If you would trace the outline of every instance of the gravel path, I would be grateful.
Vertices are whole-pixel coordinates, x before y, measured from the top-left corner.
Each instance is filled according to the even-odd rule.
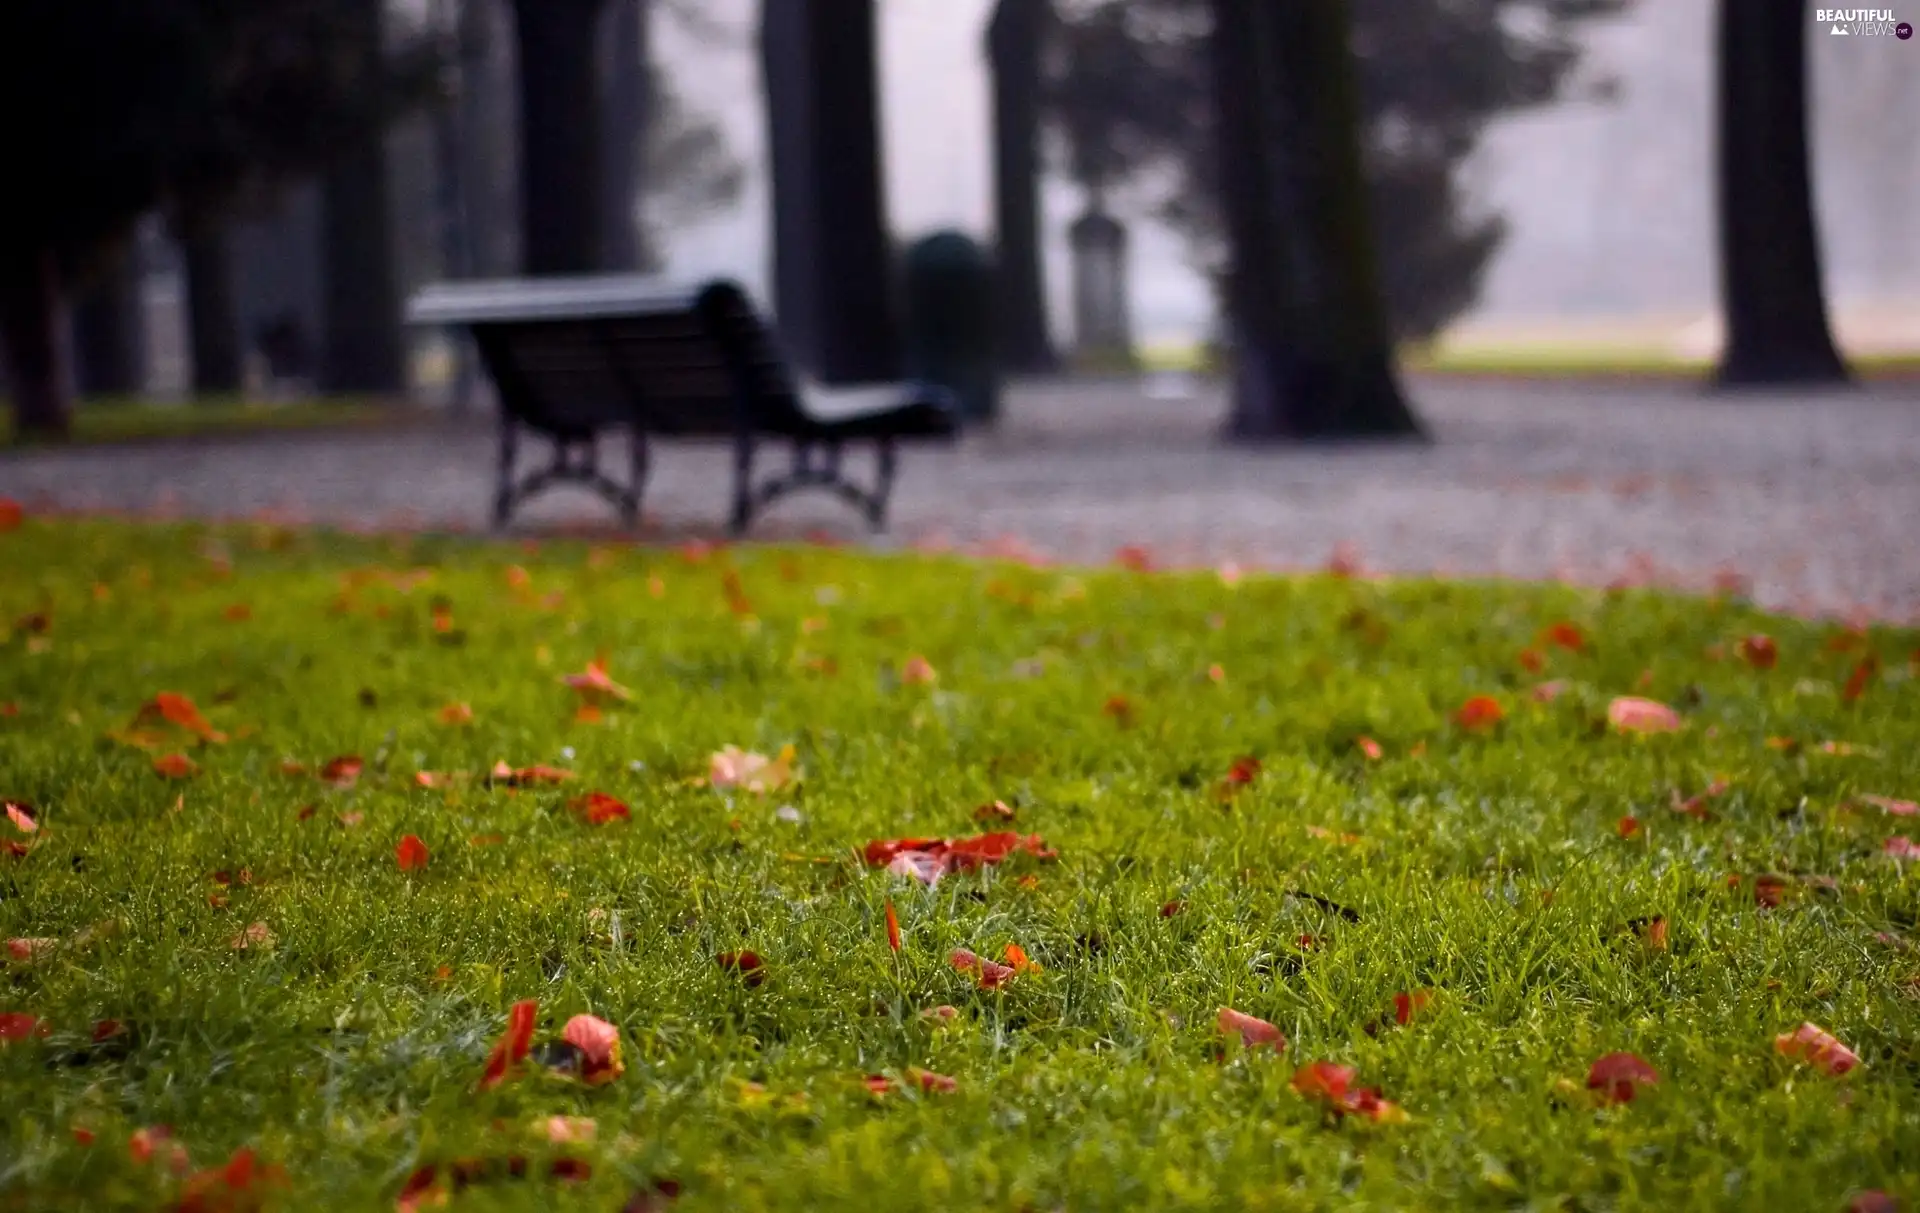
[[[1323,565],[1341,544],[1369,570],[1704,585],[1726,569],[1746,577],[1760,601],[1786,609],[1920,620],[1920,384],[1885,385],[1847,394],[1722,401],[1685,386],[1440,382],[1411,385],[1438,441],[1431,448],[1232,449],[1213,441],[1223,399],[1206,384],[1186,399],[1160,399],[1130,383],[1025,384],[1011,391],[1002,428],[949,449],[908,452],[895,501],[892,543],[1030,548],[1061,560],[1106,561],[1120,545],[1142,545],[1161,563],[1291,567]],[[440,424],[400,432],[258,437],[214,442],[0,455],[0,492],[39,508],[228,517],[263,513],[351,526],[483,527],[493,451],[487,422],[462,429]],[[727,505],[728,454],[716,445],[659,445],[646,504],[651,536],[713,535]],[[851,514],[830,498],[805,496],[785,502],[756,529],[761,537],[862,536]],[[529,507],[520,526],[531,531],[607,522],[609,512],[594,499],[565,489]]]

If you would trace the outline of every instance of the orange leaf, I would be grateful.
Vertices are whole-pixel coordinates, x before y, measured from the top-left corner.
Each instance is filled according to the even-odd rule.
[[[1641,823],[1636,817],[1628,815],[1620,818],[1616,824],[1616,833],[1623,839],[1629,839],[1635,836],[1641,829]]]
[[[1017,973],[1036,973],[1044,971],[1040,965],[1033,961],[1019,944],[1007,944],[1003,950],[1003,961]]]
[[[1244,1046],[1251,1048],[1263,1045],[1271,1045],[1277,1050],[1286,1048],[1286,1038],[1274,1024],[1228,1007],[1219,1007],[1216,1022],[1219,1033],[1226,1035],[1239,1035]]]
[[[631,699],[631,692],[620,684],[611,680],[603,657],[590,662],[582,673],[566,675],[561,681],[578,692],[588,704],[597,704],[606,699],[626,701]]]
[[[951,1093],[957,1090],[957,1079],[914,1067],[907,1070],[907,1077],[925,1093]]]
[[[23,834],[34,834],[39,828],[31,806],[21,803],[8,801],[4,803],[6,814],[11,823]]]
[[[1856,665],[1842,691],[1841,698],[1843,704],[1851,705],[1863,695],[1870,681],[1879,668],[1877,655],[1870,653]]]
[[[401,839],[395,850],[397,865],[402,872],[410,872],[424,869],[429,862],[430,854],[426,845],[417,835],[409,834]]]
[[[590,825],[599,825],[618,820],[628,820],[631,815],[630,807],[615,797],[596,791],[570,801],[570,807]]]
[[[239,951],[271,947],[275,938],[271,930],[266,923],[257,921],[251,924],[231,939],[228,944],[232,950]]]
[[[965,948],[957,948],[950,955],[950,962],[956,970],[973,973],[980,987],[986,989],[997,989],[1016,974],[1016,969],[983,958]]]
[[[1504,715],[1504,710],[1498,700],[1489,695],[1477,695],[1466,700],[1455,715],[1455,721],[1460,727],[1470,730],[1482,730],[1490,728],[1501,721]]]
[[[1691,816],[1702,821],[1710,820],[1712,815],[1705,807],[1708,803],[1723,796],[1732,788],[1726,781],[1715,780],[1707,788],[1691,797],[1682,799],[1677,792],[1673,793],[1671,808],[1676,812]]]
[[[1763,908],[1776,908],[1782,903],[1787,885],[1786,878],[1771,874],[1764,874],[1756,877],[1754,893],[1756,904]]]
[[[152,763],[153,771],[165,778],[181,779],[189,777],[198,769],[191,759],[182,754],[174,753],[157,758]]]
[[[1576,652],[1584,651],[1588,643],[1585,633],[1578,625],[1568,621],[1559,621],[1542,630],[1541,638],[1545,643]]]
[[[988,804],[982,805],[976,809],[973,815],[975,819],[983,822],[993,820],[1012,821],[1015,817],[1015,810],[1003,802],[997,800]]]
[[[1108,698],[1102,708],[1102,713],[1114,719],[1123,727],[1131,724],[1134,716],[1134,707],[1126,697],[1121,695],[1115,695]]]
[[[900,952],[902,948],[902,942],[900,925],[893,905],[890,900],[885,903],[885,922],[888,944],[891,950],[896,953]]]
[[[251,618],[251,609],[248,605],[236,603],[225,608],[222,614],[227,621],[234,622],[243,622]]]
[[[1661,1079],[1652,1066],[1634,1054],[1627,1052],[1615,1052],[1597,1059],[1591,1066],[1586,1084],[1589,1089],[1600,1091],[1605,1102],[1629,1103],[1635,1098],[1638,1086],[1657,1084]]]
[[[922,656],[916,654],[908,657],[903,665],[900,678],[904,685],[931,685],[937,681],[937,673],[928,661]]]
[[[1394,999],[1396,1024],[1403,1026],[1407,1025],[1413,1017],[1421,1012],[1430,1004],[1432,997],[1428,991],[1421,990],[1408,993],[1395,994]]]
[[[1794,1032],[1777,1035],[1774,1042],[1777,1052],[1789,1058],[1802,1061],[1830,1075],[1837,1076],[1844,1075],[1859,1064],[1859,1057],[1827,1031],[1809,1022],[1804,1022]]]
[[[1631,696],[1621,696],[1613,699],[1608,706],[1608,718],[1614,727],[1623,732],[1647,733],[1676,731],[1682,727],[1682,721],[1676,712],[1666,705],[1650,699]]]
[[[1546,660],[1538,651],[1531,649],[1523,649],[1518,656],[1518,661],[1521,666],[1530,673],[1537,674],[1543,672],[1546,666]]]
[[[1753,634],[1741,639],[1738,645],[1739,656],[1755,669],[1769,670],[1775,667],[1778,656],[1777,647],[1772,638],[1764,634]]]
[[[224,742],[227,736],[211,727],[189,697],[173,692],[159,692],[139,710],[133,723],[135,729],[145,723],[162,722],[192,733],[209,742]]]
[[[1384,751],[1380,743],[1368,736],[1360,736],[1355,740],[1355,745],[1369,761],[1380,761],[1384,755]]]
[[[533,999],[515,1002],[510,1009],[507,1029],[496,1042],[491,1052],[480,1085],[483,1090],[492,1087],[502,1081],[511,1067],[528,1055],[535,1026],[538,1004]]]
[[[473,721],[474,715],[472,708],[464,702],[447,703],[438,713],[438,718],[441,723],[449,725],[463,725]]]

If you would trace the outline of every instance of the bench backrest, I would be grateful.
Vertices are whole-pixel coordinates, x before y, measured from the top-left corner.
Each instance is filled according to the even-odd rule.
[[[792,378],[773,337],[744,292],[734,283],[716,282],[694,291],[642,279],[602,278],[433,287],[414,300],[409,317],[415,323],[458,323],[469,327],[508,412],[530,426],[561,435],[589,433],[604,426],[637,422],[653,432],[672,435],[732,434],[743,420],[755,429],[789,430],[801,417]]]

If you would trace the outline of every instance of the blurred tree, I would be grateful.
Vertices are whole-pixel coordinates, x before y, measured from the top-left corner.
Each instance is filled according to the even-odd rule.
[[[193,393],[202,398],[236,394],[241,390],[244,369],[232,249],[224,214],[210,208],[194,207],[176,225],[185,267],[188,331]]]
[[[513,0],[519,58],[523,272],[536,276],[592,273],[600,268],[603,251],[604,174],[598,36],[605,0]]]
[[[102,251],[102,264],[75,303],[73,315],[74,346],[76,361],[76,391],[82,396],[134,396],[144,389],[146,374],[146,353],[142,315],[141,281],[137,253],[130,240]]]
[[[0,227],[0,338],[9,366],[18,428],[57,435],[69,430],[74,381],[65,322],[76,278],[144,213],[163,207],[186,232],[244,196],[310,173],[360,132],[385,124],[395,108],[426,96],[435,84],[431,48],[401,41],[379,64],[391,87],[369,90],[342,47],[352,45],[354,25],[332,0],[16,0],[0,6],[0,111],[17,116],[4,154],[11,181],[32,183],[11,192],[9,222]]]
[[[1361,160],[1359,113],[1345,0],[1280,5],[1266,0],[1215,0],[1215,25],[1211,40],[1228,253],[1228,315],[1233,339],[1235,382],[1228,436],[1244,441],[1417,434],[1419,427],[1401,395],[1378,282]]]
[[[995,228],[995,261],[1000,360],[1008,371],[1043,372],[1055,369],[1056,359],[1048,331],[1039,217],[1039,142],[1046,45],[1054,21],[1051,0],[998,0],[986,36],[993,77]]]
[[[1751,4],[1720,0],[1718,8],[1717,185],[1722,303],[1727,337],[1714,380],[1722,387],[1848,382],[1850,376],[1831,335],[1810,179],[1807,103],[1807,32],[1811,14],[1804,3]]]
[[[322,175],[321,237],[323,344],[318,378],[322,391],[339,394],[400,392],[405,387],[405,360],[395,256],[391,186],[385,125],[365,124],[344,140]],[[386,0],[335,0],[341,30],[339,71],[361,89],[377,109],[385,87]]]
[[[1429,338],[1474,303],[1484,271],[1505,234],[1501,218],[1472,210],[1462,189],[1461,174],[1489,122],[1508,112],[1549,103],[1567,94],[1581,58],[1577,37],[1583,23],[1622,10],[1631,0],[1352,0],[1351,50],[1357,73],[1368,198],[1392,332],[1397,339]],[[1218,136],[1210,82],[1211,58],[1199,50],[1212,25],[1212,0],[1059,0],[1062,20],[1049,76],[1046,106],[1064,171],[1082,183],[1131,183],[1153,209],[1187,236],[1196,263],[1217,279],[1224,263]]]
[[[654,259],[653,251],[644,248],[639,203],[645,180],[645,158],[653,85],[651,54],[652,0],[610,0],[601,41],[601,71],[605,86],[603,213],[604,244],[601,267],[610,272],[635,272]]]

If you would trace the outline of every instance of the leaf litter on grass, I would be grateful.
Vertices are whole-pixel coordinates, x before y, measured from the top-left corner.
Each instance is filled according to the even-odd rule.
[[[1919,1089],[1901,1042],[1920,1036],[1911,910],[1920,707],[1905,668],[1920,639],[1897,629],[1846,630],[1648,592],[1367,580],[1349,556],[1327,577],[1157,573],[1158,555],[1093,573],[815,548],[666,552],[545,542],[523,552],[438,537],[222,536],[214,571],[201,528],[26,520],[4,536],[27,573],[0,586],[0,619],[57,618],[58,646],[0,645],[0,766],[9,993],[0,1009],[0,1090],[46,1133],[25,1143],[17,1175],[29,1202],[104,1199],[109,1173],[79,1160],[146,1135],[156,1160],[129,1179],[153,1208],[238,1194],[278,1207],[421,1208],[458,1196],[537,1208],[567,1189],[611,1207],[955,1203],[1144,1207],[1295,1202],[1437,1207],[1479,1199],[1701,1208],[1703,1190],[1750,1205],[1841,1209],[1878,1194],[1919,1195],[1887,1161],[1920,1150]],[[137,762],[73,725],[118,719]],[[129,721],[127,679],[199,693],[154,692]],[[156,788],[156,757],[191,781]],[[275,778],[283,752],[315,765]]]

